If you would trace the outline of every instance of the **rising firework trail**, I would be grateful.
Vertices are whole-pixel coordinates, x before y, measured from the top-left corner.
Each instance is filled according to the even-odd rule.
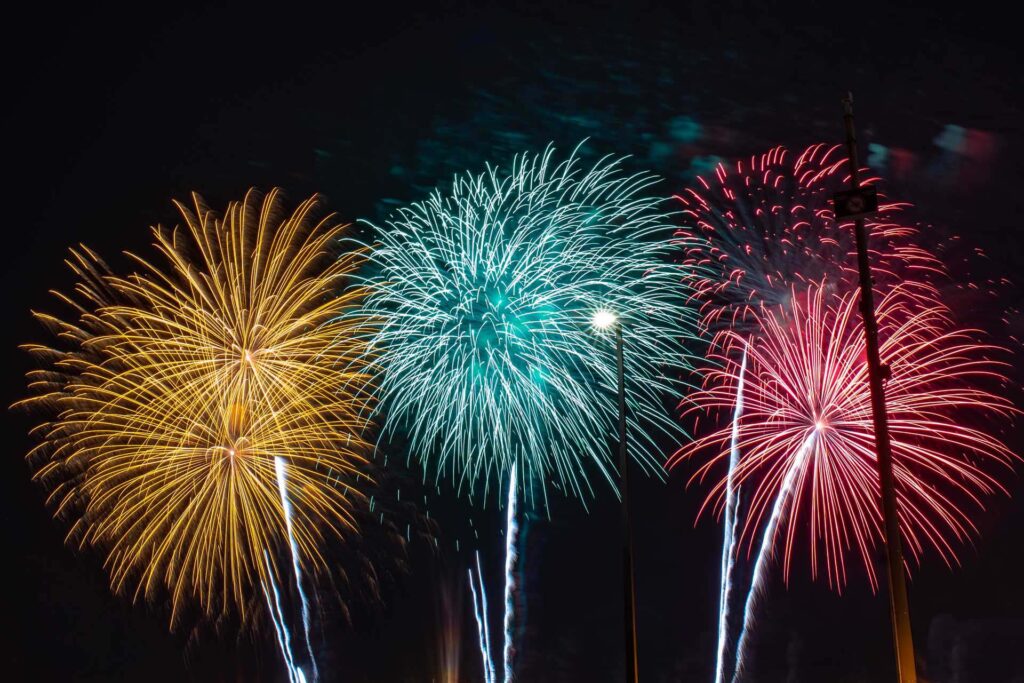
[[[291,651],[291,635],[283,616],[280,595],[276,583],[271,580],[270,585],[273,595],[272,601],[266,585],[262,586],[268,609],[286,667],[290,683],[296,683],[296,668],[294,662],[294,656]],[[265,555],[265,559],[269,576],[273,575],[270,565],[269,556]]]
[[[284,460],[278,456],[274,457],[277,483],[285,518],[296,588],[300,598],[305,640],[312,668],[312,673],[314,682],[318,677],[317,666],[311,643],[310,630],[310,614],[309,603],[302,584],[302,576],[299,549],[294,536],[292,524],[292,509],[287,488],[287,479]]]
[[[745,379],[747,359],[746,347],[744,345],[739,373],[734,412],[733,412],[729,467],[724,515],[722,560],[721,568],[719,626],[716,656],[716,683],[723,683],[725,675],[724,667],[726,646],[729,631],[728,622],[736,548],[736,531],[738,511],[738,493],[735,488],[733,475],[739,463],[740,455],[738,442],[739,434],[739,423],[743,409],[743,386]]]
[[[468,570],[468,581],[471,591],[475,620],[477,625],[479,645],[482,661],[482,667],[484,675],[485,683],[491,683],[492,677],[488,663],[489,659],[489,655],[484,634],[484,626],[483,622],[486,616],[481,614],[480,607],[476,585],[477,583],[472,566]]]
[[[481,612],[483,623],[483,635],[486,648],[486,661],[491,683],[496,683],[496,671],[492,654],[492,649],[489,630],[489,613],[486,590],[482,572],[479,552],[476,552],[477,576],[481,599]]]
[[[502,651],[504,683],[511,683],[514,677],[513,672],[515,609],[515,567],[518,556],[516,544],[518,537],[518,524],[517,520],[518,498],[517,467],[513,464],[509,480],[506,515],[504,586],[503,644]],[[469,580],[478,629],[485,679],[489,683],[496,683],[498,673],[494,668],[488,624],[489,614],[487,608],[486,594],[479,551],[475,553],[476,563],[476,576],[469,568]]]
[[[807,455],[811,448],[818,431],[816,427],[806,438],[789,467],[774,503],[755,562],[751,583],[744,605],[743,623],[737,646],[733,682],[737,681],[746,663],[746,646],[748,639],[748,633],[754,620],[755,603],[764,590],[765,570],[773,552],[776,532],[779,522],[785,515],[795,481],[802,472]]]
[[[514,601],[515,581],[514,572],[518,554],[516,545],[518,536],[517,509],[517,496],[516,465],[513,464],[510,475],[507,503],[507,512],[505,562],[505,592],[504,635],[503,661],[504,665],[504,683],[512,683],[513,677],[513,651]]]
[[[474,580],[473,568],[469,568],[469,579],[478,629],[479,639],[486,683],[496,683],[496,670],[493,662],[488,621],[488,611],[486,593],[479,552],[478,550],[475,554],[476,562],[476,575]]]

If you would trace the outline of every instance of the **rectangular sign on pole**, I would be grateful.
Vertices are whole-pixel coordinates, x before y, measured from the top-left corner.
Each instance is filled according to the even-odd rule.
[[[877,189],[873,186],[864,186],[857,189],[838,192],[834,193],[833,198],[835,210],[835,218],[839,220],[859,218],[874,214],[878,209]]]

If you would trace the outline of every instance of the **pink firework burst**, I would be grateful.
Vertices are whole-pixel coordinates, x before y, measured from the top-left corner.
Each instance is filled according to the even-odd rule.
[[[704,457],[692,480],[704,480],[726,466],[735,447],[741,455],[730,477],[724,472],[711,488],[701,512],[723,509],[730,486],[743,487],[747,515],[741,526],[740,539],[751,551],[767,519],[783,510],[767,542],[782,549],[784,575],[787,580],[798,546],[808,544],[812,576],[826,575],[829,585],[840,592],[847,581],[847,563],[858,557],[874,590],[879,585],[873,560],[883,539],[878,480],[862,326],[855,293],[837,293],[825,282],[800,287],[790,286],[787,304],[751,306],[746,313],[757,334],[723,329],[709,359],[720,366],[708,372],[704,388],[693,396],[690,411],[699,415],[735,409],[741,376],[736,350],[745,347],[747,363],[743,412],[735,429],[731,423],[684,446],[670,459],[669,466]],[[916,565],[925,551],[933,548],[949,566],[957,562],[957,548],[978,532],[970,517],[992,494],[1007,491],[1000,480],[1018,458],[992,431],[996,423],[1019,412],[1010,400],[996,393],[1003,384],[1002,363],[993,359],[1002,349],[979,341],[976,331],[956,328],[945,309],[909,284],[898,284],[881,297],[878,307],[882,359],[891,371],[886,388],[901,527],[909,557]]]
[[[698,177],[693,186],[676,196],[683,204],[684,221],[692,227],[680,229],[680,237],[692,237],[693,231],[707,240],[706,247],[689,238],[686,243],[695,245],[687,254],[687,262],[693,265],[695,298],[700,305],[705,327],[713,332],[746,327],[749,315],[762,304],[784,304],[792,286],[826,281],[840,289],[853,288],[856,279],[852,222],[837,223],[830,203],[833,192],[849,186],[848,163],[843,148],[819,143],[795,154],[780,146],[727,167],[721,163],[708,178]],[[917,246],[917,229],[900,223],[901,211],[907,204],[891,201],[881,195],[879,213],[867,223],[873,248],[871,256],[877,282],[884,285],[908,279],[925,293],[934,290],[929,280],[945,271],[930,252]],[[862,184],[875,184],[879,179],[864,171]]]

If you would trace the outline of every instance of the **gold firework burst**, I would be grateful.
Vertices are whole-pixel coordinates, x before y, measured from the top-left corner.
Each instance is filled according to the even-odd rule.
[[[29,455],[58,515],[73,519],[68,541],[103,550],[113,590],[147,598],[169,595],[174,623],[182,607],[193,598],[208,616],[237,611],[244,620],[253,587],[276,581],[281,554],[288,551],[290,533],[304,569],[315,573],[326,569],[321,549],[324,538],[355,531],[354,507],[362,496],[352,486],[364,468],[372,388],[358,307],[365,293],[347,282],[363,257],[361,252],[332,253],[344,228],[329,217],[314,223],[315,196],[285,217],[277,189],[263,197],[252,189],[242,202],[231,202],[221,218],[194,195],[192,206],[176,203],[186,226],[172,230],[153,228],[160,264],[129,254],[139,271],[127,277],[114,276],[100,258],[86,247],[72,250],[68,263],[78,277],[74,296],[57,295],[75,309],[73,322],[37,312],[36,316],[61,340],[52,346],[26,345],[45,367],[29,374],[30,397],[20,405],[45,408],[51,418],[33,430],[41,442]],[[290,530],[278,481],[278,468],[283,466],[291,512]]]

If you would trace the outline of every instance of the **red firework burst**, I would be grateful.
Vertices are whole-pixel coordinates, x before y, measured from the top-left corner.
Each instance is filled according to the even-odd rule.
[[[780,501],[789,512],[777,527],[772,543],[783,545],[783,567],[787,581],[796,549],[802,543],[809,544],[812,576],[825,572],[830,586],[841,591],[847,580],[847,561],[858,555],[873,589],[879,584],[873,561],[883,533],[863,330],[854,294],[834,293],[826,283],[790,287],[787,305],[759,305],[746,311],[758,333],[748,336],[741,331],[723,330],[710,359],[720,366],[707,374],[704,388],[692,397],[691,413],[733,412],[741,381],[737,349],[745,348],[747,359],[742,413],[736,434],[740,457],[733,473],[734,486],[743,489],[747,515],[739,537],[751,550],[766,518]],[[992,494],[1006,491],[998,476],[1010,470],[1017,456],[992,432],[994,424],[1019,412],[1010,400],[993,392],[1004,382],[998,348],[979,341],[976,331],[955,328],[946,309],[908,284],[893,286],[878,305],[882,361],[891,369],[886,388],[900,520],[905,545],[915,565],[930,547],[949,565],[957,563],[956,548],[977,532],[970,515]],[[707,458],[692,478],[700,481],[730,462],[732,427],[731,423],[683,447],[670,459],[669,466],[700,457]],[[711,489],[702,510],[721,508],[727,494],[728,478],[725,472]]]
[[[680,229],[680,237],[691,237],[693,231],[706,239],[709,246],[697,245],[687,255],[687,262],[693,266],[695,298],[701,308],[705,327],[713,331],[746,326],[748,315],[762,304],[783,304],[792,286],[827,280],[843,289],[855,286],[853,222],[837,223],[830,203],[833,192],[849,186],[848,161],[841,147],[818,143],[795,155],[781,146],[737,162],[730,167],[720,164],[709,178],[698,177],[694,185],[676,197],[682,202],[684,219],[692,228]],[[917,229],[899,223],[900,213],[907,205],[880,197],[879,213],[867,222],[873,248],[871,255],[876,281],[883,285],[902,281],[910,276],[924,294],[933,289],[928,280],[945,271],[930,252],[917,246]],[[863,171],[862,185],[875,184],[879,179]]]

